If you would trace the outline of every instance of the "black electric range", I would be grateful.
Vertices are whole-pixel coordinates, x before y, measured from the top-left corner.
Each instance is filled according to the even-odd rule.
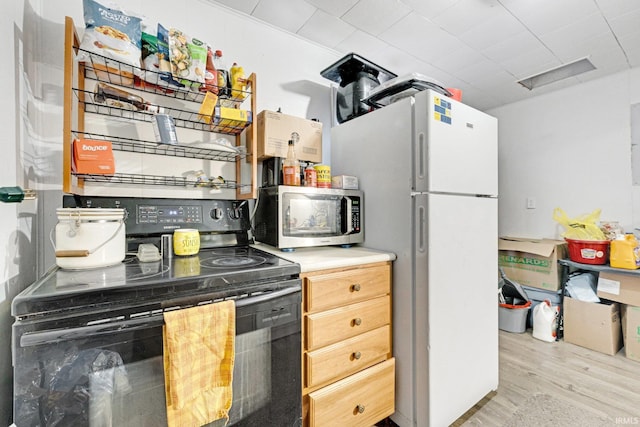
[[[14,369],[14,422],[18,427],[42,425],[91,425],[92,421],[108,419],[118,426],[167,425],[163,366],[163,315],[167,312],[233,299],[236,310],[233,399],[228,422],[223,418],[213,422],[210,426],[301,425],[301,293],[300,266],[251,246],[248,202],[243,201],[70,197],[64,197],[63,208],[125,208],[127,257],[116,265],[94,269],[68,270],[55,267],[12,300],[13,327],[12,354]],[[197,228],[201,236],[201,250],[195,255],[182,257],[165,253],[157,261],[141,262],[136,255],[138,245],[151,243],[161,249],[163,237],[178,228]]]

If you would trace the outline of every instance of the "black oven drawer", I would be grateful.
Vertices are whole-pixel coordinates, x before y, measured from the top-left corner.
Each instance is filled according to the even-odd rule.
[[[162,331],[163,315],[158,314],[145,317],[115,318],[108,322],[88,324],[75,328],[29,331],[29,324],[14,323],[14,421],[17,426],[73,426],[94,424],[118,426],[166,426]],[[300,389],[300,305],[301,301],[300,280],[296,279],[282,289],[236,300],[236,350],[233,385],[234,396],[229,425],[250,426],[261,420],[270,425],[296,425],[301,416]]]

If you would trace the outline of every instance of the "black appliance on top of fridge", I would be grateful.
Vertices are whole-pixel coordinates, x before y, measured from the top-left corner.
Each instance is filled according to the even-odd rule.
[[[339,124],[369,112],[372,108],[363,101],[375,87],[388,80],[397,77],[396,74],[354,53],[350,53],[325,69],[320,74],[327,79],[339,84],[336,97],[336,118]]]
[[[161,236],[171,229],[181,227],[198,228],[203,244],[199,254],[187,257],[167,256],[155,262],[141,262],[131,253],[119,264],[98,269],[66,270],[56,267],[12,300],[12,314],[14,318],[12,348],[14,372],[14,423],[18,426],[166,426],[166,411],[163,360],[163,313],[229,299],[235,300],[236,313],[235,360],[233,375],[233,400],[227,425],[242,426],[267,425],[301,426],[301,334],[301,293],[300,266],[250,246],[248,204],[244,201],[115,198],[64,196],[63,207],[125,208],[129,252],[142,242],[160,244]],[[218,427],[226,424],[222,419],[208,425]]]

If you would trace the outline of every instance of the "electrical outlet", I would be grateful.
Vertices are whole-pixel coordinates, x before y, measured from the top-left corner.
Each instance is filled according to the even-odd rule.
[[[526,200],[526,208],[529,209],[536,209],[536,201],[535,197],[529,196]]]

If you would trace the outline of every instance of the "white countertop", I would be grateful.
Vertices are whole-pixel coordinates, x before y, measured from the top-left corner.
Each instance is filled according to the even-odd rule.
[[[303,248],[297,248],[291,252],[284,252],[279,249],[269,245],[261,243],[255,243],[253,247],[278,256],[281,258],[300,264],[301,268],[301,272],[306,272],[344,267],[378,262],[391,261],[396,260],[396,255],[392,253],[358,246],[346,248],[331,246]]]

